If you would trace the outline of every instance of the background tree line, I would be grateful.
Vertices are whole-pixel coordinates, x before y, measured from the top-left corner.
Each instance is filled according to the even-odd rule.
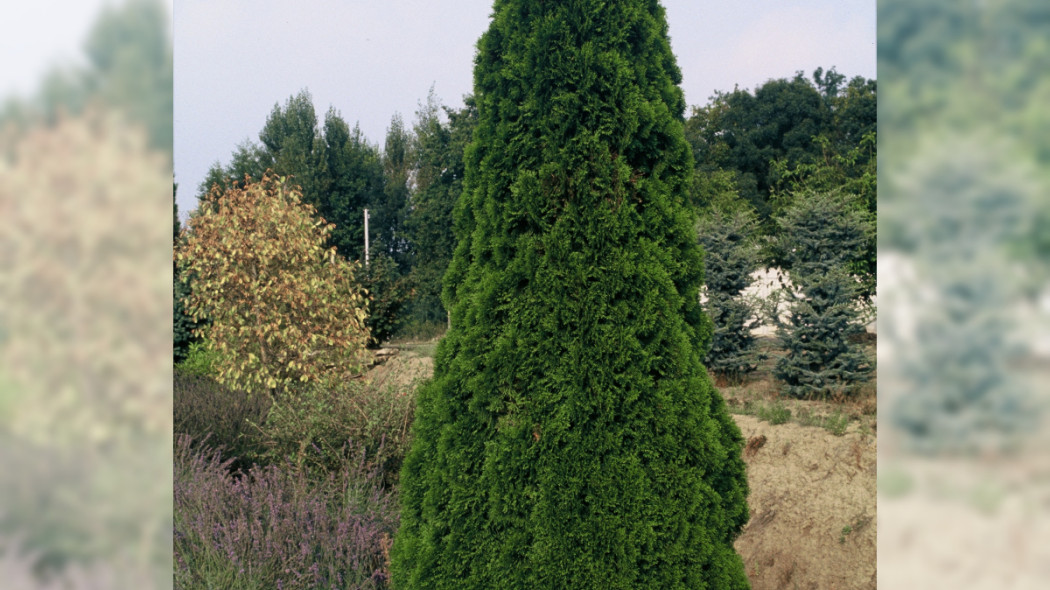
[[[335,226],[327,243],[348,260],[364,260],[364,210],[369,209],[370,261],[360,278],[372,296],[369,323],[375,345],[404,328],[417,332],[444,328],[447,316],[441,300],[441,281],[454,248],[452,210],[462,188],[464,150],[471,137],[475,118],[472,98],[467,97],[464,106],[454,109],[443,105],[432,93],[422,105],[410,127],[399,114],[393,117],[382,147],[367,140],[356,125],[352,129],[339,112],[330,108],[319,121],[309,91],[305,89],[272,110],[259,134],[259,141],[246,141],[235,148],[227,165],[216,162],[197,189],[198,203],[205,207],[208,193],[216,186],[221,193],[235,184],[259,181],[268,169],[301,187],[303,202],[312,206],[318,215]],[[184,332],[182,341],[176,333],[176,359],[183,358],[193,337]]]
[[[291,178],[302,188],[303,201],[335,227],[327,242],[348,260],[364,260],[364,209],[370,210],[370,263],[360,277],[372,295],[369,324],[375,344],[403,330],[419,334],[441,330],[446,320],[446,305],[441,301],[442,280],[454,250],[453,210],[462,190],[465,149],[472,137],[477,118],[473,97],[468,96],[460,108],[444,106],[432,92],[408,125],[400,115],[393,116],[382,146],[372,142],[332,107],[319,118],[308,89],[274,105],[257,137],[235,147],[227,164],[216,162],[196,191],[201,204],[210,190],[261,179],[267,169]],[[757,234],[773,238],[779,231],[773,218],[793,203],[796,195],[837,189],[849,194],[851,203],[874,226],[876,206],[876,81],[857,76],[850,80],[836,71],[817,68],[808,79],[801,71],[792,78],[770,80],[751,91],[716,92],[706,106],[694,107],[686,122],[686,138],[692,147],[696,172],[691,194],[692,205],[699,210],[748,211],[758,219]],[[871,231],[865,248],[849,262],[851,273],[863,280],[862,296],[875,293],[875,231]],[[762,251],[762,264],[789,267],[789,259],[776,249],[778,240],[769,239]],[[176,359],[184,358],[191,335],[176,330]]]
[[[749,211],[757,217],[760,234],[768,238],[763,249],[763,263],[790,271],[791,259],[778,249],[782,232],[774,220],[804,195],[837,190],[847,196],[854,209],[861,212],[872,228],[865,245],[847,264],[851,273],[862,281],[861,295],[869,299],[875,292],[876,256],[875,226],[877,207],[876,157],[877,153],[877,81],[857,76],[848,80],[833,67],[828,70],[818,67],[808,79],[801,70],[792,77],[769,80],[752,91],[735,88],[730,92],[716,92],[707,105],[694,108],[686,123],[686,136],[693,148],[696,171],[693,190],[694,204],[706,212],[717,208],[725,212]]]

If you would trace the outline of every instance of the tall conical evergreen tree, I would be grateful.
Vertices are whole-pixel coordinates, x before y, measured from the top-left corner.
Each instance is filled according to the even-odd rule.
[[[683,134],[684,101],[662,7],[654,0],[496,0],[491,27],[480,41],[475,73],[478,126],[467,154],[465,191],[457,207],[458,246],[446,277],[444,298],[452,311],[452,326],[439,347],[434,379],[420,391],[412,446],[402,473],[402,521],[391,554],[393,585],[399,589],[527,589],[748,588],[743,564],[731,545],[748,517],[742,438],[701,364],[712,332],[696,297],[702,278],[702,259],[685,199],[691,179],[691,152]]]

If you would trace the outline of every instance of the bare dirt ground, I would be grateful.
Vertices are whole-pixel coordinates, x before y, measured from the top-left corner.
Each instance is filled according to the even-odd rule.
[[[745,452],[750,488],[749,502],[752,516],[736,543],[754,589],[859,589],[876,587],[876,443],[874,437],[860,434],[855,427],[842,436],[837,436],[820,427],[786,423],[774,426],[753,416],[737,415],[736,420],[748,442]]]
[[[734,546],[743,558],[753,590],[782,589],[818,590],[876,589],[877,569],[877,422],[875,382],[867,384],[849,400],[817,401],[783,399],[771,374],[778,352],[774,338],[760,338],[760,348],[769,355],[747,382],[719,387],[747,443],[743,457],[748,466],[751,518]],[[873,334],[864,347],[873,358],[875,346]]]
[[[874,383],[858,400],[842,403],[779,399],[775,383],[769,375],[773,359],[766,362],[748,383],[720,388],[747,442],[743,457],[748,466],[751,518],[736,543],[754,590],[791,589],[849,590],[876,588],[876,423]],[[372,379],[409,380],[430,375],[433,369],[433,343],[398,345],[395,353],[371,372]],[[783,423],[771,425],[770,408],[779,408]],[[764,337],[763,346],[771,349],[774,340]],[[869,352],[874,355],[874,342],[868,342]]]

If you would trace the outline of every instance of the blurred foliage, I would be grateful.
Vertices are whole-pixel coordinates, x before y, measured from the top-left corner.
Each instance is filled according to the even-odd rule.
[[[11,425],[18,434],[39,442],[76,444],[116,440],[136,429],[163,434],[170,433],[171,340],[168,330],[172,317],[169,212],[171,173],[163,155],[149,151],[145,134],[114,113],[92,112],[78,119],[59,119],[54,126],[24,131],[0,161],[0,209],[5,228],[0,235],[0,323],[11,336],[0,342],[0,360],[10,378],[23,388],[24,407],[17,411]],[[163,325],[165,329],[142,332],[147,325]]]
[[[106,448],[92,446],[65,449],[53,444],[28,442],[21,436],[10,436],[0,428],[0,495],[3,499],[3,509],[0,513],[0,572],[4,575],[2,587],[23,590],[30,588],[162,588],[170,585],[172,542],[171,482],[171,436],[132,436],[119,445]],[[23,582],[9,564],[21,564]]]
[[[1031,336],[1024,333],[1035,318],[1034,298],[1047,290],[1046,224],[1050,203],[1044,197],[1050,187],[1050,137],[1044,131],[1050,127],[1050,85],[1045,74],[1050,63],[1050,4],[1029,0],[965,3],[942,0],[883,0],[879,6],[878,35],[879,71],[883,80],[879,114],[883,158],[880,162],[880,252],[901,258],[915,276],[887,294],[898,313],[886,318],[889,360],[884,366],[901,384],[889,413],[911,449],[927,453],[985,452],[1015,448],[1041,419],[1041,410],[1018,364],[1033,355]]]
[[[918,311],[908,352],[892,365],[910,390],[891,411],[894,423],[907,434],[910,447],[927,453],[994,451],[1015,446],[1019,437],[1033,430],[1038,409],[1014,367],[1027,355],[1027,344],[1017,340],[1017,317],[1012,311],[1026,299],[1026,291],[1046,284],[1033,283],[1029,268],[1017,264],[1018,246],[1034,229],[1035,218],[1030,214],[1041,194],[1037,169],[995,135],[973,132],[944,135],[923,142],[916,158],[893,176],[893,187],[911,194],[909,200],[892,203],[885,214],[888,242],[908,254],[923,276],[907,303]]]
[[[83,46],[88,63],[87,69],[57,68],[44,73],[40,87],[35,96],[28,99],[8,97],[0,109],[0,130],[8,125],[24,129],[43,123],[52,124],[63,114],[74,115],[82,113],[88,105],[105,105],[107,109],[119,110],[129,121],[147,129],[149,148],[171,155],[173,136],[173,60],[170,16],[164,3],[158,0],[128,0],[118,5],[107,4],[96,18]]]
[[[108,580],[109,587],[156,587],[170,579],[171,378],[172,267],[168,201],[172,177],[166,154],[149,151],[146,134],[114,112],[87,110],[78,118],[57,117],[52,126],[27,128],[6,138],[0,153],[0,321],[0,370],[7,382],[0,415],[0,492],[3,502],[0,541],[15,543],[8,555],[26,559],[37,581],[64,580],[69,583]]]

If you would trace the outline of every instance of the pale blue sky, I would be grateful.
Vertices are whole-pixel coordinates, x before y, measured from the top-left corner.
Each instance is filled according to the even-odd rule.
[[[255,140],[273,106],[306,87],[311,91],[319,118],[333,105],[352,126],[356,121],[370,142],[381,144],[393,115],[399,112],[409,125],[431,86],[446,105],[461,106],[463,95],[471,93],[474,45],[488,25],[492,0],[299,0],[292,2],[257,0],[174,0],[175,83],[174,108],[174,169],[179,186],[179,206],[183,216],[195,206],[194,195],[208,168],[216,161],[227,163],[234,148],[245,139]],[[740,0],[733,2],[665,0],[672,45],[683,73],[683,85],[688,105],[704,105],[715,90],[752,88],[771,78],[790,77],[796,71],[835,66],[842,75],[876,77],[876,2],[872,0]]]

